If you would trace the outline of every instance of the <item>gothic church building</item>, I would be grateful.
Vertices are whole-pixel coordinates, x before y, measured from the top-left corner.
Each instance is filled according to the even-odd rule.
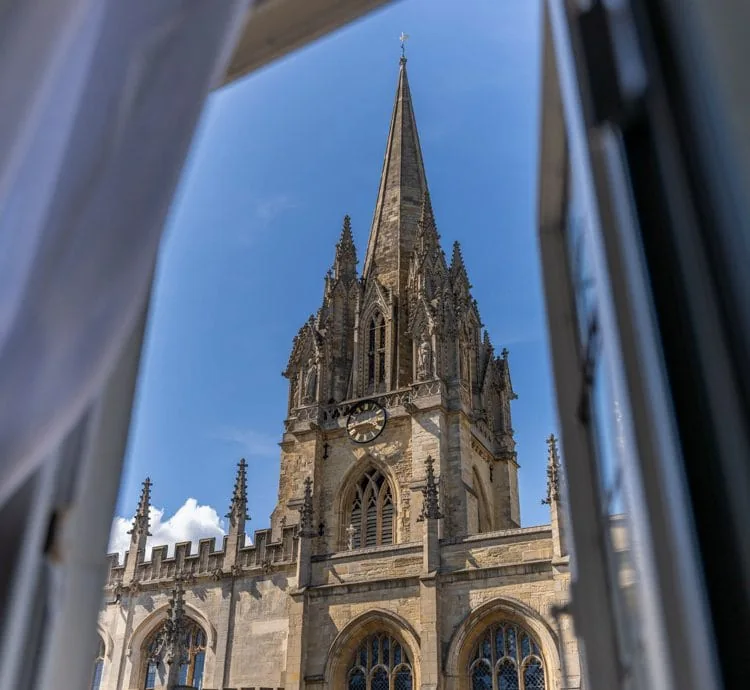
[[[548,526],[520,527],[516,453],[511,418],[512,387],[507,350],[497,355],[482,324],[458,243],[447,262],[433,216],[407,76],[406,59],[402,60],[374,216],[360,276],[349,218],[345,218],[319,310],[305,322],[295,339],[284,376],[289,380],[288,412],[283,431],[278,498],[269,529],[254,532],[253,544],[246,544],[246,462],[239,464],[229,515],[229,532],[218,549],[213,539],[176,545],[173,557],[158,545],[145,560],[151,485],[145,481],[124,563],[112,554],[99,620],[99,642],[92,674],[92,690],[145,690],[190,687],[218,690],[553,690],[580,687],[579,654],[568,617],[555,615],[567,599],[569,574],[557,478],[558,462],[555,438],[548,439]]]

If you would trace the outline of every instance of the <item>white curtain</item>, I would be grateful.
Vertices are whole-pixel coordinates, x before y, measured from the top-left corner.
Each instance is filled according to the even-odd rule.
[[[143,306],[148,291],[163,223],[208,89],[219,81],[239,33],[250,0],[195,1],[191,0],[6,0],[0,2],[0,506],[60,441],[99,392]]]

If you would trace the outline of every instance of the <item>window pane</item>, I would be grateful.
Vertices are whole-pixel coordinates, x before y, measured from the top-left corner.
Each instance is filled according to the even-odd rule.
[[[202,676],[204,667],[205,657],[205,653],[202,651],[196,654],[194,663],[193,686],[196,688],[201,689],[203,685],[202,682]]]
[[[99,690],[101,682],[101,678],[103,669],[103,660],[98,658],[95,664],[94,669],[91,686],[91,690]]]
[[[490,637],[488,633],[482,641],[481,646],[481,658],[491,660],[491,646]]]
[[[388,674],[383,668],[378,668],[373,672],[371,684],[371,690],[389,690],[389,683]]]
[[[150,662],[147,670],[145,686],[145,690],[153,690],[155,686],[157,671],[157,666],[155,662]]]
[[[396,674],[394,684],[394,690],[412,690],[412,681],[411,670],[401,668]]]
[[[499,690],[519,690],[519,682],[517,670],[515,664],[507,659],[499,664],[497,677]]]
[[[524,670],[524,686],[525,690],[544,690],[545,686],[544,681],[544,672],[541,663],[535,659],[531,659],[527,664]]]
[[[473,669],[471,676],[472,686],[472,690],[492,690],[492,676],[489,664],[485,661],[480,661]]]
[[[517,657],[517,634],[516,630],[514,626],[508,626],[506,629],[507,655],[515,660]]]
[[[498,659],[502,658],[505,654],[505,642],[504,629],[502,626],[498,626],[496,632],[495,640],[496,646],[496,658]]]
[[[350,674],[349,681],[348,690],[366,690],[366,679],[364,673],[360,670],[355,670]]]

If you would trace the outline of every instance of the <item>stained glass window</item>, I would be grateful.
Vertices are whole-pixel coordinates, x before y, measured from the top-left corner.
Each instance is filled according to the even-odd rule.
[[[186,619],[182,635],[181,643],[183,654],[183,658],[177,673],[179,685],[199,689],[203,687],[203,676],[205,661],[206,637],[205,633],[199,625],[190,619]],[[144,690],[153,690],[161,671],[166,678],[165,662],[163,658],[165,650],[164,626],[162,626],[151,636],[146,646],[146,662]]]
[[[533,637],[524,629],[514,623],[499,623],[489,627],[478,641],[470,657],[468,672],[472,690],[546,690],[544,669],[539,647]]]
[[[396,639],[386,633],[379,633],[370,636],[362,642],[354,655],[351,667],[348,673],[348,690],[413,690],[413,678],[411,661],[406,651]]]
[[[352,540],[352,548],[358,548],[370,546],[393,544],[394,540],[394,532],[395,510],[391,488],[385,477],[374,467],[365,472],[356,487],[351,505],[349,526],[353,527]]]

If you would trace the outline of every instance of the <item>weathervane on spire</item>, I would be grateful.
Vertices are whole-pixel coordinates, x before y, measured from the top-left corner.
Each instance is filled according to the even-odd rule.
[[[405,48],[406,42],[409,38],[409,35],[402,32],[399,38],[401,46],[401,58],[404,62],[406,60],[405,55]]]

